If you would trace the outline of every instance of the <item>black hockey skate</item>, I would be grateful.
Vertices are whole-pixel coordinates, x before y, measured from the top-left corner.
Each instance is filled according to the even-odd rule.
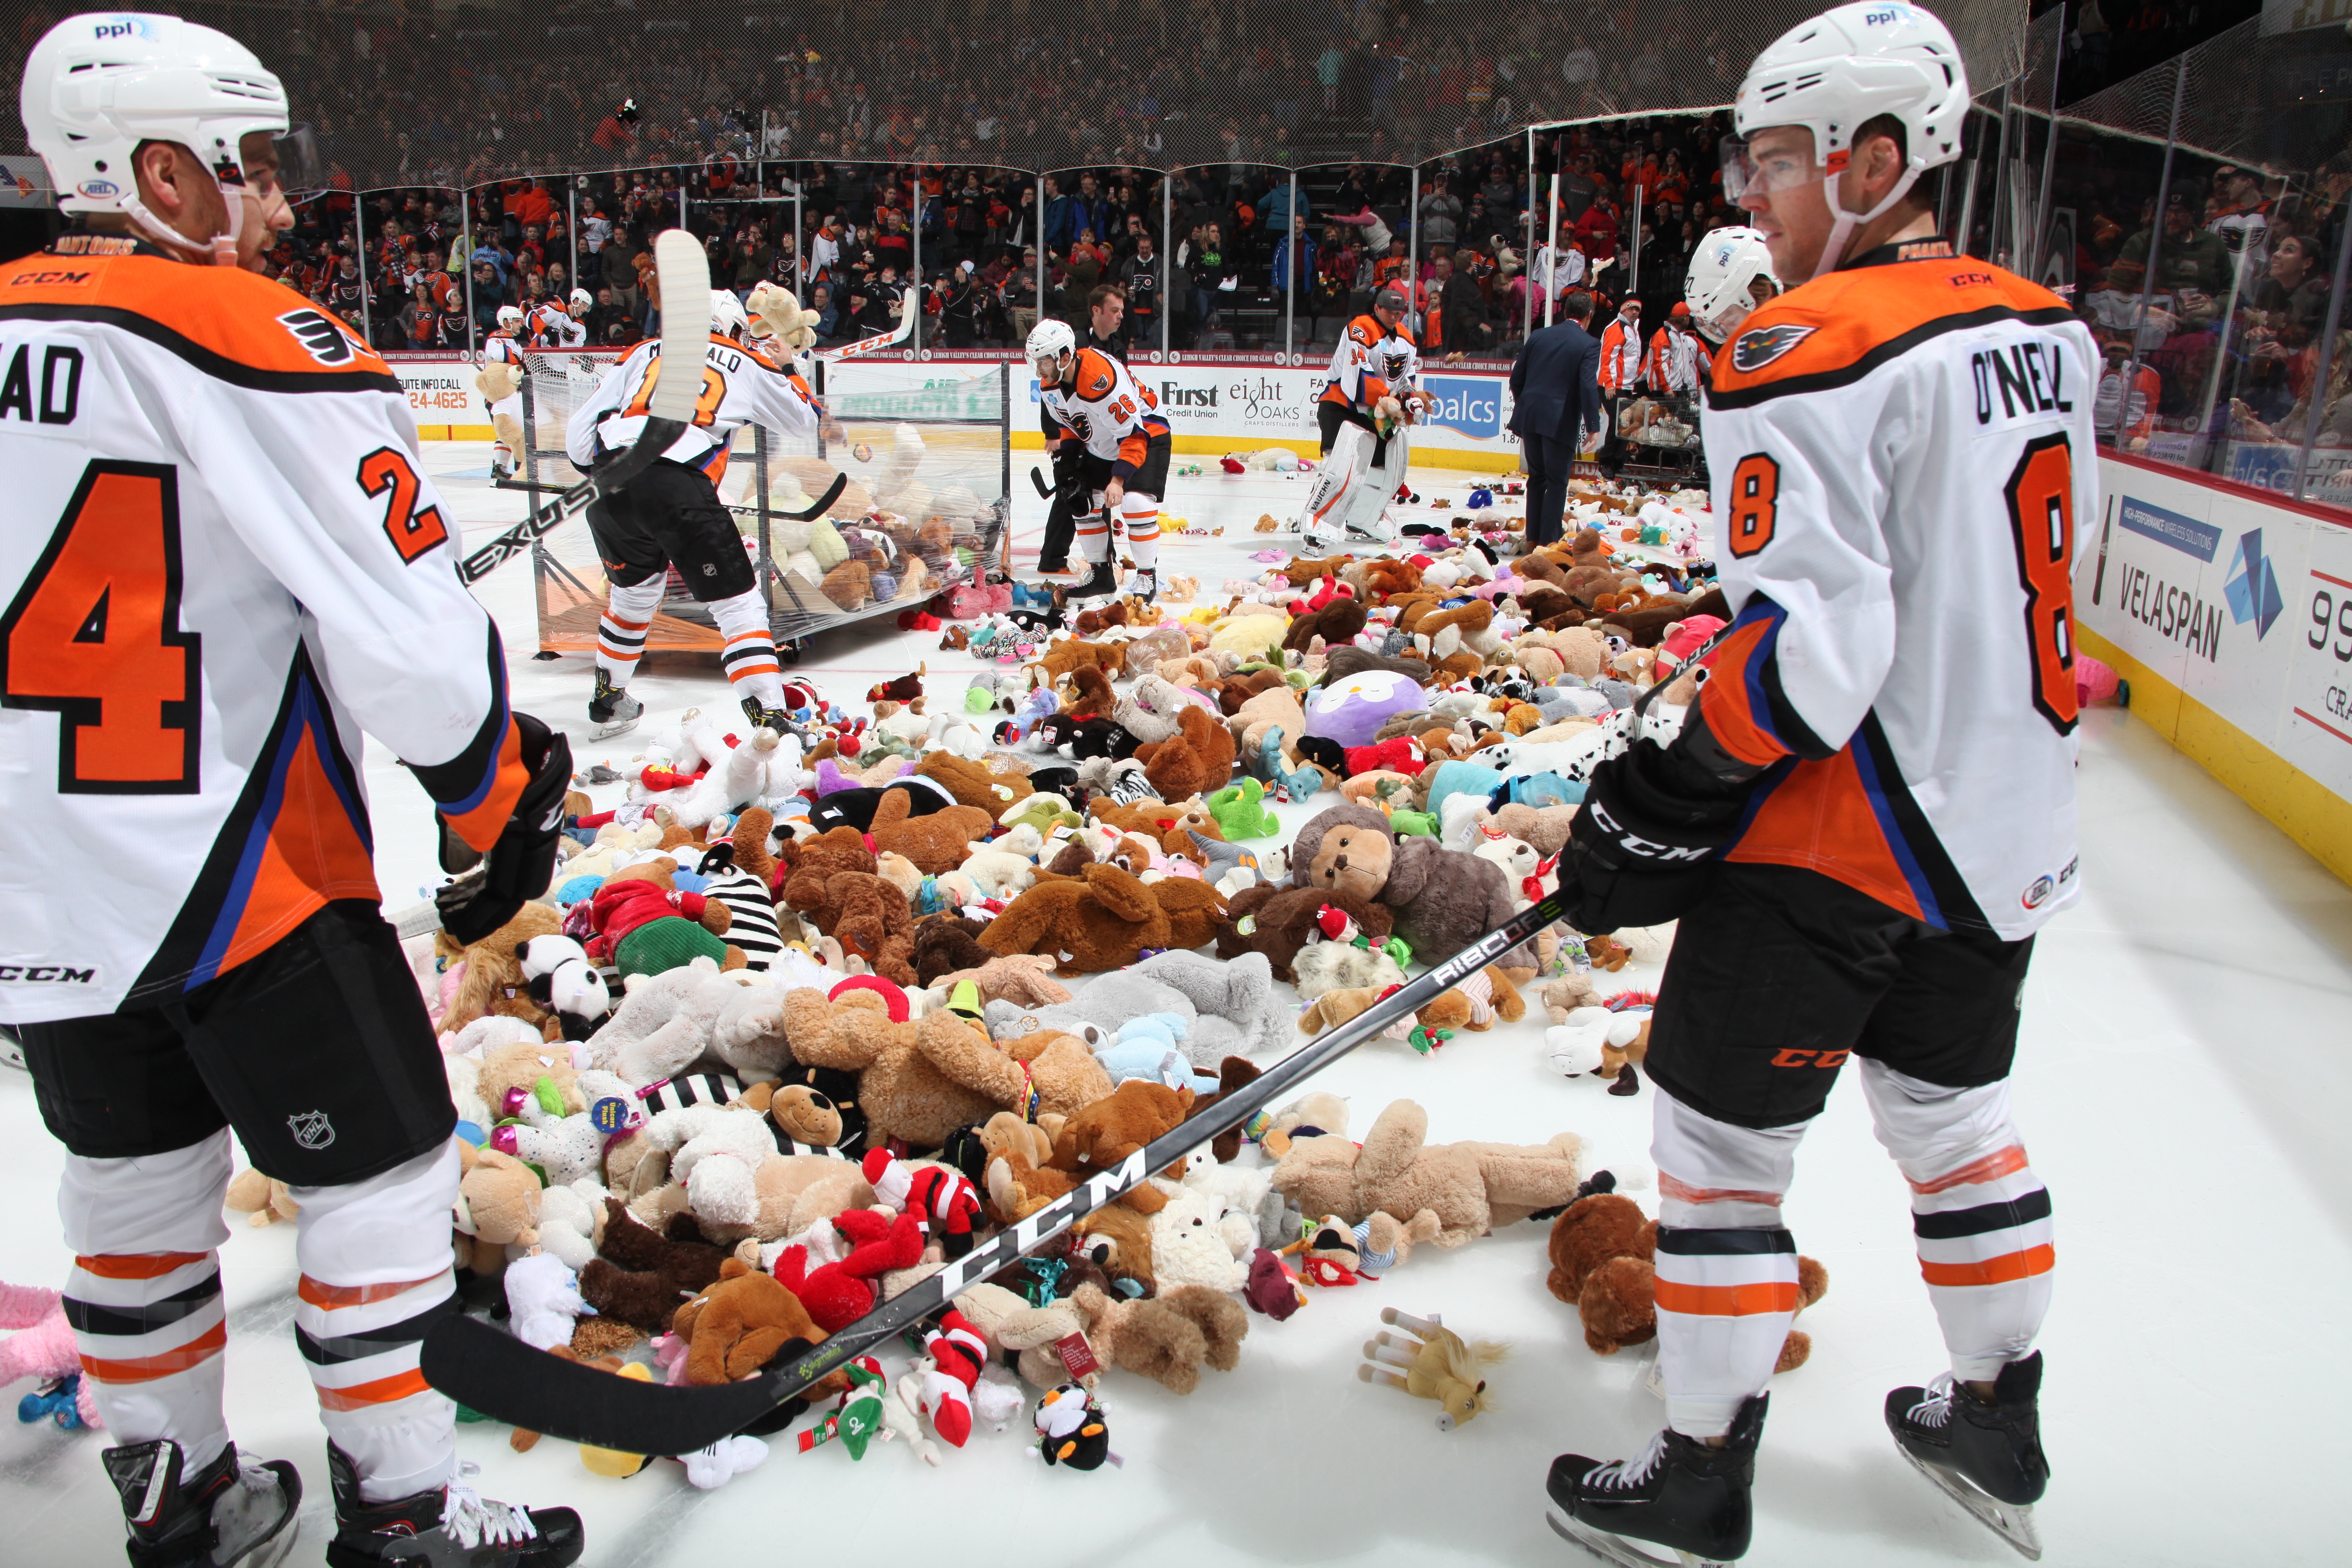
[[[1139,568],[1130,578],[1128,591],[1148,605],[1155,600],[1158,590],[1156,568]]]
[[[530,1509],[482,1499],[467,1482],[478,1467],[462,1464],[458,1480],[385,1504],[362,1500],[355,1469],[349,1457],[331,1442],[328,1452],[339,1529],[324,1552],[330,1568],[371,1568],[389,1562],[426,1568],[561,1568],[580,1557],[585,1542],[578,1514],[567,1508]]]
[[[1669,1429],[1661,1432],[1643,1453],[1630,1459],[1606,1463],[1576,1454],[1556,1458],[1548,1477],[1549,1521],[1556,1532],[1606,1561],[1634,1568],[1689,1568],[1734,1561],[1747,1552],[1752,1531],[1751,1492],[1755,1455],[1769,1400],[1759,1394],[1743,1403],[1720,1449]],[[1672,1555],[1659,1555],[1639,1543],[1664,1547]]]
[[[742,700],[741,708],[753,729],[767,728],[782,738],[805,738],[803,729],[794,722],[785,710],[766,707],[755,697],[747,696]]]
[[[102,1460],[121,1498],[130,1536],[126,1545],[129,1561],[139,1568],[260,1568],[279,1562],[294,1541],[302,1485],[294,1465],[285,1461],[244,1463],[231,1443],[214,1462],[194,1476],[183,1476],[183,1450],[169,1439],[105,1449]]]
[[[644,710],[642,702],[629,696],[625,689],[612,687],[605,671],[600,668],[596,672],[594,690],[588,707],[592,739],[602,739],[625,732],[635,727]]]
[[[2039,1438],[2038,1401],[2042,1356],[2039,1352],[2005,1365],[1995,1383],[1995,1398],[1986,1401],[1945,1373],[1926,1387],[1904,1386],[1887,1394],[1885,1409],[1886,1423],[1906,1459],[2028,1560],[2039,1560],[2042,1550],[2032,1517],[2032,1507],[2046,1490],[2049,1468]]]
[[[1118,585],[1116,569],[1110,561],[1107,559],[1090,563],[1090,574],[1085,582],[1068,588],[1065,596],[1066,603],[1118,595]]]

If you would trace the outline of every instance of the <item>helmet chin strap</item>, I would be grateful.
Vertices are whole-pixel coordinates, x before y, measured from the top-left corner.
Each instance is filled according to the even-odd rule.
[[[1922,171],[1916,164],[1906,168],[1885,197],[1867,212],[1856,214],[1844,210],[1837,192],[1839,170],[1832,173],[1823,180],[1823,194],[1834,221],[1811,276],[1816,279],[1835,270],[1843,258],[1844,248],[1854,229],[1885,215],[1912,188]]]
[[[159,220],[132,191],[118,198],[119,207],[152,239],[167,247],[190,255],[200,263],[226,267],[238,266],[237,244],[241,232],[244,204],[241,191],[233,191],[215,179],[215,185],[223,196],[228,216],[228,232],[205,242],[194,241]]]

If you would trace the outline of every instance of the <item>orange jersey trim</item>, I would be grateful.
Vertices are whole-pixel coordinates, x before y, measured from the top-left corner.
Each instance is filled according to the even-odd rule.
[[[1075,395],[1087,402],[1099,402],[1115,389],[1118,378],[1117,369],[1108,358],[1091,348],[1082,348],[1077,354],[1073,371]]]
[[[2075,319],[2053,293],[1982,260],[1958,255],[1857,268],[1811,281],[1757,309],[1715,363],[1709,406],[1742,407],[1768,397],[1849,383],[1931,335],[2006,319],[2060,324]]]
[[[87,257],[36,253],[0,269],[0,319],[85,321],[121,328],[178,354],[205,374],[241,385],[265,391],[399,391],[399,383],[377,353],[335,315],[272,280],[241,269],[197,267],[148,255]]]

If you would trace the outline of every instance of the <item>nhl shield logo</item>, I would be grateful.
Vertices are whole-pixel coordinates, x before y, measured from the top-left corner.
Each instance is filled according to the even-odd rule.
[[[1740,334],[1734,343],[1733,364],[1735,370],[1745,373],[1758,370],[1784,355],[1817,329],[1791,323],[1759,328]]]
[[[329,1146],[335,1141],[335,1133],[325,1111],[313,1110],[289,1116],[287,1120],[290,1133],[299,1146],[307,1151],[318,1151]]]

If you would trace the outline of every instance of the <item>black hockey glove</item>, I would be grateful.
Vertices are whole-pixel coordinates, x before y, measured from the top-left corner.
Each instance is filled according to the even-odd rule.
[[[1568,852],[1562,866],[1562,889],[1570,893],[1570,922],[1590,935],[1675,920],[1699,900],[1714,874],[1714,853],[1730,836],[1762,771],[1728,755],[1709,732],[1696,706],[1671,747],[1641,737],[1622,754],[1598,764],[1588,783],[1586,799],[1573,821]]]
[[[547,890],[562,837],[562,809],[572,771],[568,738],[529,714],[513,714],[520,737],[520,758],[530,775],[498,839],[485,856],[478,854],[436,813],[442,835],[441,865],[454,878],[435,894],[443,926],[453,939],[467,946],[487,937],[511,920],[528,900]]]
[[[1074,514],[1084,514],[1087,510],[1090,500],[1085,481],[1087,450],[1082,443],[1076,440],[1066,440],[1055,447],[1052,459],[1056,499],[1070,508]]]

